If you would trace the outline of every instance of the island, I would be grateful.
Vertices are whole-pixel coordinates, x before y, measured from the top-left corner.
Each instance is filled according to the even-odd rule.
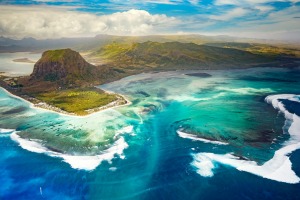
[[[14,59],[13,62],[17,62],[26,63],[35,63],[35,62],[27,58],[17,58],[19,59]]]
[[[128,102],[123,96],[99,89],[93,86],[99,85],[109,69],[95,66],[85,61],[78,52],[68,49],[61,49],[59,50],[53,50],[45,51],[40,59],[34,66],[32,74],[26,77],[12,78],[2,78],[1,85],[10,92],[32,103],[37,107],[43,108],[57,112],[70,115],[77,115],[81,116],[90,114],[94,112],[109,108],[126,104]]]
[[[293,67],[298,66],[299,58],[298,51],[287,50],[283,48],[275,50],[262,45],[230,43],[215,43],[199,44],[183,42],[155,42],[151,41],[141,42],[114,42],[96,47],[94,46],[83,52],[84,59],[80,53],[69,48],[45,51],[40,59],[35,63],[33,71],[30,76],[14,78],[2,76],[0,82],[2,87],[6,88],[10,92],[29,101],[38,107],[66,114],[84,116],[108,108],[124,105],[130,102],[121,95],[102,90],[94,86],[115,81],[128,76],[146,72],[156,73],[155,72],[179,70],[208,70],[239,69],[255,67]],[[189,73],[182,72],[187,75],[202,78],[207,78],[211,76],[209,73],[196,72]],[[27,59],[16,59],[23,62]],[[86,59],[91,62],[99,64],[90,64]]]

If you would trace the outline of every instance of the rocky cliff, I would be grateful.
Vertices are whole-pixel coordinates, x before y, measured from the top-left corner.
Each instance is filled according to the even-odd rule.
[[[95,66],[85,61],[79,53],[70,49],[62,49],[58,50],[53,50],[45,51],[42,55],[41,59],[35,64],[33,72],[30,76],[30,81],[46,81],[55,82],[63,86],[77,85],[83,82],[87,82],[96,81],[99,77],[100,70]]]

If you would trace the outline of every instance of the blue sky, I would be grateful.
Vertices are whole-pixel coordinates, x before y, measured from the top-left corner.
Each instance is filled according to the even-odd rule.
[[[104,0],[100,1],[96,0],[0,0],[0,34],[6,37],[17,38],[27,37],[44,38],[74,37],[91,36],[99,34],[130,35],[171,34],[188,34],[227,35],[243,37],[275,39],[299,41],[300,29],[300,0],[186,0]]]

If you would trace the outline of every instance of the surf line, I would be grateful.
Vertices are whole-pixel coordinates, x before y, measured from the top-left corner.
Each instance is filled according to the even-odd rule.
[[[281,95],[271,95],[266,97],[265,101],[270,104],[276,109],[280,112],[283,113],[286,119],[289,123],[284,124],[291,124],[288,128],[288,133],[290,134],[290,138],[284,143],[282,148],[281,148],[275,152],[273,158],[266,162],[260,166],[254,161],[246,160],[242,160],[235,156],[229,153],[227,154],[202,153],[192,154],[194,160],[191,164],[196,170],[199,175],[206,177],[210,177],[214,175],[213,171],[216,166],[215,163],[219,163],[233,167],[240,171],[243,171],[272,180],[293,184],[299,183],[300,179],[297,175],[292,168],[292,164],[288,156],[294,151],[300,148],[300,117],[287,111],[284,106],[280,99],[286,99],[292,101],[299,102],[298,99],[299,95],[289,94],[283,94]]]

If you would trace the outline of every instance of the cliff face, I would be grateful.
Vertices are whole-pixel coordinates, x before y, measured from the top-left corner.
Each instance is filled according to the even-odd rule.
[[[84,82],[96,81],[100,72],[96,66],[92,65],[85,61],[79,53],[70,49],[62,49],[60,50],[53,50],[47,51],[43,53],[41,59],[35,64],[33,72],[30,76],[30,81],[47,81],[59,83],[57,84],[66,86],[71,85],[76,85],[80,84]]]

